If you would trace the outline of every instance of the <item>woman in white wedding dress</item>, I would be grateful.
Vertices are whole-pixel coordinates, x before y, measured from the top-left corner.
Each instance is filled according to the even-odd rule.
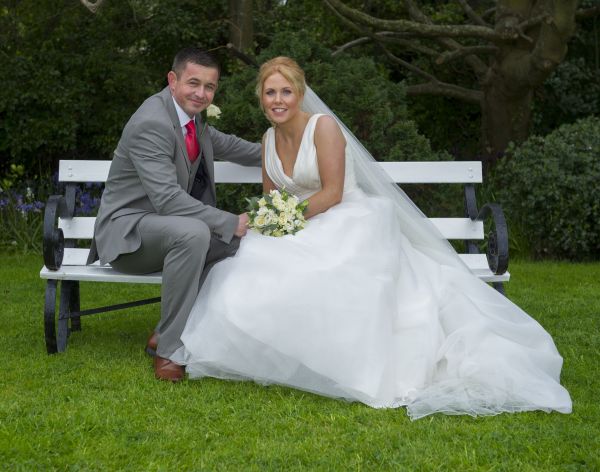
[[[559,384],[562,360],[549,334],[529,315],[468,271],[455,253],[403,196],[387,197],[384,191],[369,191],[370,167],[353,147],[361,145],[333,116],[307,112],[315,103],[305,104],[308,93],[301,68],[289,58],[276,58],[261,66],[257,88],[262,108],[273,125],[263,138],[263,191],[280,187],[308,201],[307,227],[296,234],[277,238],[249,231],[235,256],[219,263],[210,272],[198,296],[182,336],[184,347],[171,359],[185,365],[190,378],[211,377],[286,385],[323,395],[357,401],[378,408],[405,407],[413,420],[434,413],[482,415],[533,410],[571,412],[570,394]]]

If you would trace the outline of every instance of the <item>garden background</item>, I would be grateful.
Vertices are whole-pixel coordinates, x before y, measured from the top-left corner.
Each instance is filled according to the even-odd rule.
[[[208,382],[206,388],[220,409],[233,415],[193,443],[204,449],[212,444],[227,452],[222,434],[236,435],[236,420],[245,427],[238,433],[255,444],[230,465],[236,469],[245,464],[278,466],[281,455],[290,450],[298,465],[325,469],[344,464],[353,469],[380,467],[432,470],[452,463],[461,468],[502,470],[502,461],[515,447],[518,453],[507,462],[506,468],[579,470],[599,467],[596,434],[600,416],[590,397],[599,384],[590,374],[598,363],[598,276],[600,246],[600,0],[533,1],[338,0],[130,0],[126,1],[0,0],[0,255],[5,329],[1,340],[10,353],[0,401],[0,459],[16,468],[166,470],[176,466],[139,414],[168,422],[173,409],[150,410],[139,405],[140,397],[151,403],[161,394],[179,397],[171,408],[186,408],[189,395],[202,402],[191,383],[183,392],[146,383],[152,374],[136,351],[156,317],[154,307],[136,309],[133,318],[104,315],[76,337],[64,355],[46,357],[42,342],[43,283],[36,277],[41,264],[41,233],[44,204],[49,195],[62,192],[55,179],[59,159],[110,159],[125,123],[143,100],[164,87],[174,52],[191,44],[213,51],[224,67],[215,103],[223,110],[217,128],[256,141],[268,126],[254,95],[255,64],[277,55],[290,55],[306,70],[308,82],[379,160],[482,160],[486,174],[479,202],[497,201],[503,206],[509,227],[512,277],[507,294],[549,329],[566,361],[566,383],[575,400],[575,415],[568,417],[530,415],[481,421],[436,417],[426,424],[445,437],[464,434],[464,450],[449,444],[440,456],[415,454],[432,439],[426,428],[397,419],[401,413],[376,412],[288,391]],[[435,192],[423,185],[405,188],[429,216],[462,215],[461,190],[452,186]],[[242,211],[245,197],[258,193],[259,187],[219,187],[220,207]],[[317,430],[332,448],[338,434],[342,452],[321,463],[308,459],[320,445],[303,438]],[[102,188],[90,184],[78,194],[78,214],[95,214]],[[415,431],[415,442],[401,452],[382,438],[399,427]],[[122,396],[132,402],[123,414],[142,431],[138,434],[106,412],[120,409],[118,400],[104,400],[100,394]],[[269,440],[272,450],[268,453],[253,422],[294,438],[294,442]],[[182,469],[217,469],[222,453],[209,456],[217,462],[182,461]],[[133,440],[150,459],[130,458],[115,453]],[[169,441],[176,442],[178,424],[189,438],[195,426],[177,414]],[[63,438],[70,447],[53,455],[54,440],[36,438],[38,427],[47,437]],[[87,338],[92,331],[115,340],[107,345]],[[525,448],[526,439],[538,433],[553,438],[536,440]],[[97,435],[103,439],[96,457],[90,450]],[[511,439],[513,420],[524,428]],[[534,451],[543,442],[555,455]],[[467,445],[483,437],[483,447],[472,449]],[[109,294],[127,292],[124,288],[110,287]],[[69,408],[71,404],[83,412],[81,419]],[[233,444],[246,447],[240,436]],[[361,449],[355,440],[371,444]],[[208,407],[201,414],[213,417]]]

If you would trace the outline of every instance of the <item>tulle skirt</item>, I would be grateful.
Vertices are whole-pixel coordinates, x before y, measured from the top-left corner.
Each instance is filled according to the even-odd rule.
[[[251,232],[242,240],[238,254],[215,265],[201,289],[182,336],[184,346],[171,359],[186,365],[190,378],[212,377],[285,385],[326,396],[361,402],[376,408],[405,407],[413,420],[434,413],[483,415],[532,410],[571,412],[570,394],[559,384],[562,361],[550,335],[531,317],[498,292],[463,269],[438,264],[413,247],[403,234],[391,201],[367,196],[357,189],[344,195],[342,203],[310,219],[306,228],[295,235],[273,238]]]

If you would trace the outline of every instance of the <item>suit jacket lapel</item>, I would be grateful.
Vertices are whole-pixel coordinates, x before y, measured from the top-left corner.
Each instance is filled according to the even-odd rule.
[[[198,160],[192,165],[189,160],[187,149],[179,120],[172,97],[171,92],[167,86],[159,93],[163,100],[174,129],[175,137],[177,145],[176,146],[174,159],[176,167],[178,171],[178,179],[181,186],[189,192],[193,182]]]
[[[210,189],[213,199],[216,199],[215,181],[214,174],[214,162],[212,146],[210,139],[210,134],[206,127],[209,126],[200,120],[199,121],[201,128],[200,142],[201,156],[205,161],[206,176],[208,180],[207,183]]]

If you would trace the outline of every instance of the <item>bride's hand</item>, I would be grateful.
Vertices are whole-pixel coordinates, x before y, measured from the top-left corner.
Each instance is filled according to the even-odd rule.
[[[246,235],[248,227],[249,218],[247,214],[243,213],[244,214],[239,215],[239,219],[237,228],[234,234],[240,238]]]

